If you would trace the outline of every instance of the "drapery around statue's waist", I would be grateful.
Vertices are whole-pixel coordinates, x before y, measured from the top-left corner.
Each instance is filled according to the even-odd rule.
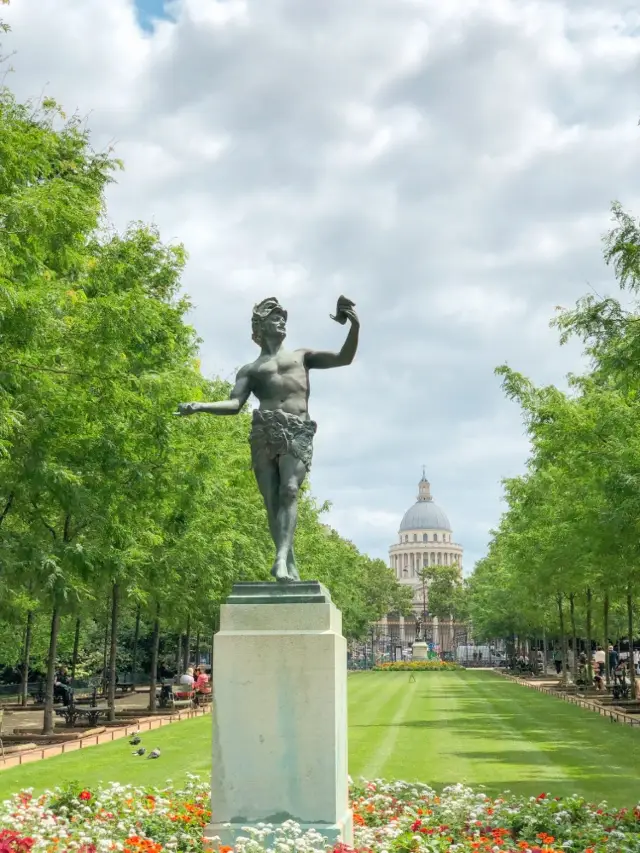
[[[252,464],[255,470],[256,463],[266,459],[275,460],[284,455],[291,455],[300,460],[308,471],[311,467],[313,447],[313,438],[317,429],[317,423],[280,410],[264,410],[258,409],[253,411],[252,429],[249,438],[252,455]]]

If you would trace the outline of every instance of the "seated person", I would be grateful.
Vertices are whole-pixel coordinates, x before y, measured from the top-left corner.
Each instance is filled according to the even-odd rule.
[[[194,680],[193,673],[194,671],[192,667],[188,667],[185,673],[181,675],[178,681],[177,690],[174,691],[174,695],[179,699],[188,699],[192,698],[194,687]]]
[[[54,702],[61,700],[65,707],[69,705],[70,703],[71,692],[70,681],[66,668],[62,666],[55,676],[53,693],[54,697]]]
[[[195,686],[196,692],[205,693],[211,693],[211,688],[209,685],[209,677],[207,673],[201,667],[197,667],[195,671],[196,678],[195,682]]]

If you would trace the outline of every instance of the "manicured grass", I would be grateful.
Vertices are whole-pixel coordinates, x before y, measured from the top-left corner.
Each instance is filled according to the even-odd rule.
[[[189,772],[208,779],[211,765],[211,715],[200,717],[175,723],[150,732],[141,732],[142,742],[148,753],[157,746],[161,751],[161,757],[155,760],[131,755],[135,748],[129,745],[128,739],[124,739],[9,769],[0,771],[0,801],[21,789],[32,787],[38,792],[74,781],[90,787],[103,782],[116,782],[155,786],[164,786],[170,778],[176,785],[184,782]]]
[[[560,797],[574,792],[596,802],[606,798],[611,804],[632,806],[640,800],[640,730],[613,723],[603,717],[501,678],[490,672],[417,673],[413,684],[406,673],[359,674],[350,681],[350,772],[355,775],[425,781],[437,788],[456,783],[485,786],[491,794],[507,790],[529,796],[547,792]]]
[[[505,791],[534,796],[544,791],[560,796],[575,792],[595,801],[606,799],[613,805],[632,805],[640,800],[640,731],[612,723],[592,713],[502,679],[488,672],[415,673],[415,682],[409,682],[409,673],[359,673],[349,677],[349,737],[350,771],[353,776],[382,777],[424,781],[437,788],[458,782],[485,786],[491,794]],[[107,780],[160,786],[170,778],[179,784],[189,771],[207,777],[210,768],[211,718],[207,716],[169,726],[143,737],[148,749],[159,746],[163,754],[157,762],[132,756],[127,740],[0,772],[0,800],[19,789],[33,786],[37,791],[76,779],[89,786]]]

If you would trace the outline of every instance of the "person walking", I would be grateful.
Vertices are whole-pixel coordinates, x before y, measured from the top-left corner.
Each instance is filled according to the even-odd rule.
[[[618,666],[619,661],[619,657],[618,652],[614,649],[613,645],[608,645],[608,657],[609,677],[611,677],[615,672]]]
[[[560,648],[556,646],[553,657],[554,663],[556,670],[557,675],[561,675],[562,671],[563,659],[562,652]]]
[[[596,671],[599,676],[603,677],[605,673],[606,655],[604,649],[599,644],[593,658],[594,663]]]

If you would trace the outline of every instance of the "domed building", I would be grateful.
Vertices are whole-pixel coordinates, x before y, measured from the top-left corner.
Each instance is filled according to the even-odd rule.
[[[389,549],[390,565],[400,583],[410,586],[413,591],[414,620],[398,618],[398,633],[409,643],[415,638],[415,622],[423,623],[423,629],[436,645],[449,645],[449,641],[445,642],[443,627],[438,631],[438,620],[429,616],[428,599],[428,584],[423,582],[418,574],[421,568],[431,565],[457,565],[462,573],[463,547],[454,542],[452,527],[445,511],[432,498],[429,482],[423,468],[423,474],[418,486],[417,500],[405,513],[399,526],[398,539]],[[446,632],[452,644],[454,628],[452,623]],[[389,623],[396,620],[389,616]]]

